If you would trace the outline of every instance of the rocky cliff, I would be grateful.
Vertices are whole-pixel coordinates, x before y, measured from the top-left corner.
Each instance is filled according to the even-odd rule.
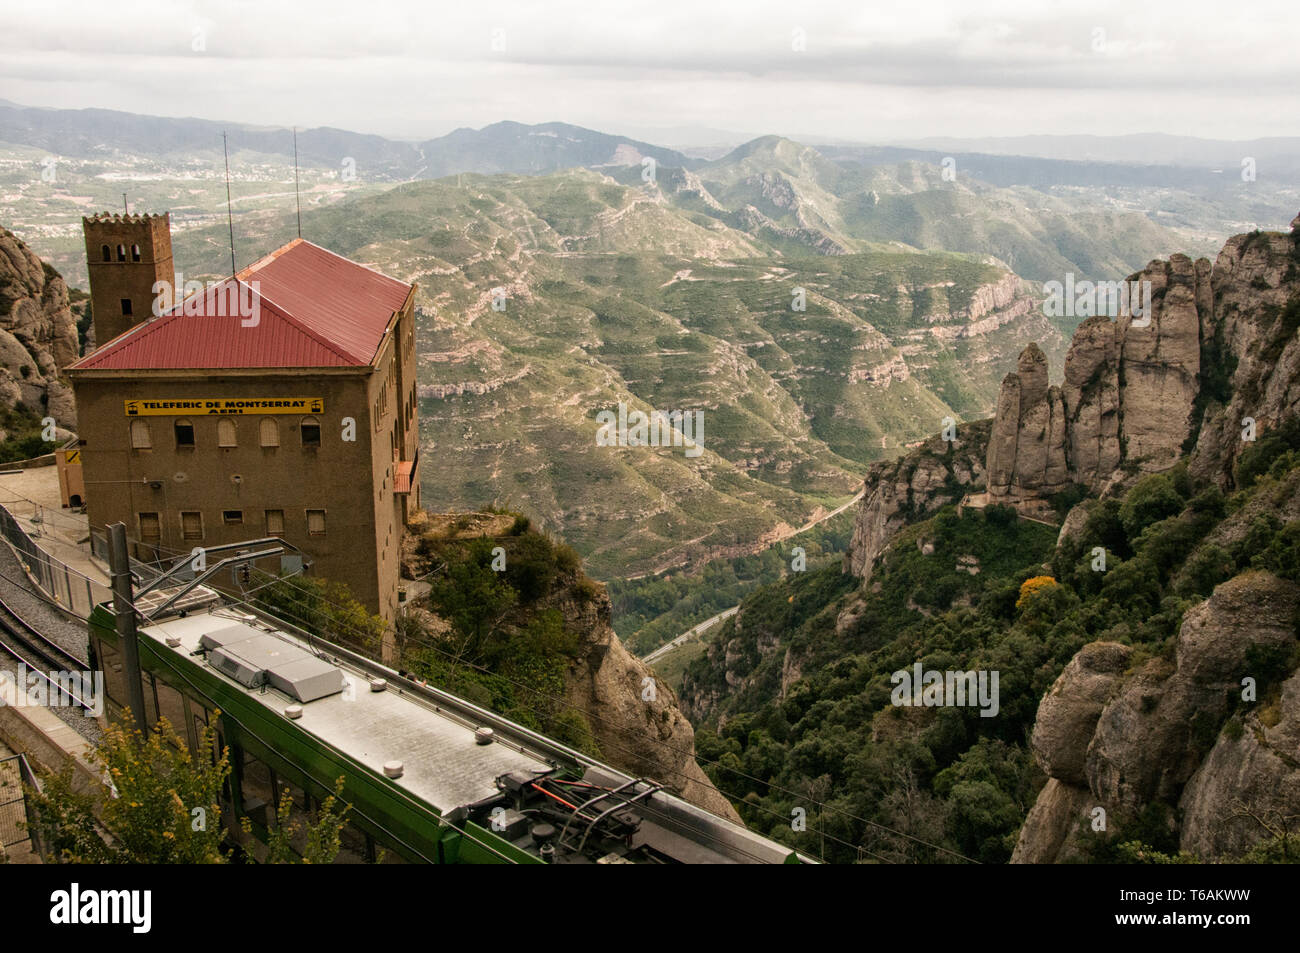
[[[71,390],[60,378],[61,371],[78,357],[78,343],[76,325],[69,304],[67,287],[57,272],[47,266],[20,240],[7,230],[0,230],[0,402],[10,407],[20,403],[35,414],[52,416],[61,427],[75,428],[75,406]]]
[[[1079,859],[1097,807],[1127,822],[1160,809],[1180,848],[1203,860],[1237,857],[1264,839],[1279,836],[1300,812],[1300,670],[1295,669],[1300,586],[1267,572],[1250,570],[1230,578],[1183,615],[1172,655],[1142,659],[1126,644],[1094,641],[1075,656],[1040,703],[1030,746],[1048,780],[1021,830],[1012,862],[1049,862]],[[1161,470],[1185,459],[1191,480],[1233,489],[1239,460],[1253,443],[1274,428],[1295,423],[1300,404],[1300,254],[1296,218],[1291,234],[1252,233],[1229,240],[1213,265],[1177,257],[1143,271],[1157,291],[1151,328],[1093,318],[1079,327],[1066,364],[1064,441],[1047,440],[1049,459],[1065,461],[1070,479],[1102,493],[1122,482],[1123,471]],[[1032,360],[1028,371],[1008,376],[989,448],[990,495],[1017,501],[1050,491],[1056,484],[1041,477],[1038,423],[1025,424],[1014,397],[1042,386]],[[1246,498],[1211,531],[1204,546],[1247,548],[1252,527],[1292,524],[1300,510],[1300,479],[1283,468],[1265,491]],[[1261,693],[1269,658],[1280,659],[1283,682],[1266,698]],[[1070,519],[1062,535],[1077,533],[1082,521]]]
[[[1178,826],[1180,848],[1205,859],[1239,855],[1266,834],[1259,822],[1300,815],[1300,767],[1294,758],[1300,734],[1300,671],[1286,681],[1278,705],[1248,713],[1239,727],[1223,731],[1225,720],[1243,691],[1243,680],[1260,677],[1260,659],[1279,649],[1290,650],[1296,641],[1295,620],[1300,603],[1300,586],[1267,573],[1249,572],[1230,579],[1183,617],[1172,662],[1157,657],[1135,665],[1131,647],[1113,642],[1090,643],[1070,662],[1040,703],[1030,745],[1048,779],[1021,831],[1011,862],[1041,863],[1077,859],[1096,807],[1117,819],[1133,819],[1151,805],[1178,805],[1170,821]]]
[[[1124,463],[1145,471],[1166,469],[1178,459],[1198,424],[1194,413],[1202,381],[1202,347],[1212,347],[1216,332],[1212,290],[1216,279],[1208,260],[1175,255],[1167,262],[1156,261],[1126,281],[1131,288],[1149,288],[1150,314],[1133,295],[1139,316],[1126,303],[1115,320],[1102,315],[1087,318],[1077,330],[1066,357],[1064,384],[1058,387],[1048,385],[1046,361],[1035,345],[1024,350],[1018,370],[1003,380],[988,458],[990,498],[1017,501],[1053,494],[1073,483],[1101,492]],[[1216,268],[1222,282],[1233,265],[1232,249],[1226,247]]]
[[[1259,439],[1288,440],[1300,417],[1300,222],[1287,234],[1258,232],[1229,239],[1213,264],[1176,255],[1130,277],[1129,283],[1150,283],[1150,310],[1087,318],[1077,329],[1066,356],[1063,383],[1051,385],[1046,355],[1031,343],[1002,383],[994,421],[967,430],[945,459],[937,437],[907,457],[871,469],[845,568],[865,581],[900,529],[975,490],[986,489],[988,503],[1009,502],[1024,512],[1043,507],[1053,495],[1077,486],[1093,497],[1121,499],[1144,474],[1184,469],[1193,489],[1240,490],[1242,458]],[[1188,608],[1165,647],[1130,643],[1128,626],[1120,625],[1080,649],[1039,703],[1029,746],[1047,779],[1020,831],[1012,862],[1068,862],[1094,857],[1099,813],[1113,832],[1133,831],[1156,816],[1169,839],[1201,860],[1238,857],[1300,816],[1300,670],[1296,670],[1300,584],[1251,566],[1251,532],[1297,524],[1300,519],[1300,471],[1283,461],[1263,491],[1242,492],[1214,521],[1196,553],[1235,553],[1236,564],[1207,598]],[[1085,502],[1068,516],[1061,540],[1078,535],[1096,506]],[[1268,659],[1278,660],[1267,686]]]
[[[570,666],[565,686],[566,698],[577,710],[589,712],[592,732],[605,760],[630,773],[657,779],[678,792],[686,800],[735,822],[740,820],[730,802],[716,789],[695,760],[694,729],[680,709],[677,697],[669,685],[655,678],[651,668],[629,653],[610,625],[611,609],[608,595],[602,590],[597,601],[588,602],[567,598],[560,603],[568,628],[581,633],[578,654]]]
[[[865,581],[870,577],[873,567],[892,539],[907,523],[928,517],[944,506],[958,501],[971,489],[981,484],[984,476],[984,456],[989,437],[990,421],[980,421],[955,427],[955,438],[950,441],[939,435],[933,436],[900,458],[872,465],[865,479],[865,495],[858,508],[854,529],[845,558],[845,569]]]
[[[695,761],[695,731],[680,709],[675,691],[625,648],[611,626],[611,603],[605,588],[584,575],[577,553],[528,528],[527,520],[517,514],[495,511],[483,513],[417,514],[403,550],[403,571],[408,578],[432,579],[428,595],[416,599],[392,645],[393,660],[446,689],[507,715],[627,772],[658,781],[692,803],[733,821],[740,818]]]

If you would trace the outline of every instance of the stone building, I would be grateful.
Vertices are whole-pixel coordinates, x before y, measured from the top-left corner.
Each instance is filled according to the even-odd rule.
[[[94,337],[97,344],[102,344],[151,317],[154,302],[163,288],[171,289],[174,279],[174,272],[169,215],[125,215],[105,213],[82,219],[91,291]],[[167,291],[168,306],[174,301]]]
[[[76,394],[86,499],[92,532],[122,520],[141,559],[267,536],[279,536],[304,552],[312,575],[346,583],[369,609],[391,620],[397,608],[401,546],[408,514],[419,505],[418,438],[413,305],[415,288],[298,238],[230,278],[212,285],[157,317],[110,338],[67,370]],[[98,285],[92,260],[92,292],[96,323],[101,319],[101,298],[124,294],[120,284]],[[87,246],[99,256],[106,231],[87,219]]]

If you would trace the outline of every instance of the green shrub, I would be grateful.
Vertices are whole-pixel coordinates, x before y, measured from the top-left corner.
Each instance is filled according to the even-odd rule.
[[[1184,507],[1184,501],[1175,490],[1173,482],[1167,474],[1152,474],[1143,478],[1129,491],[1119,509],[1119,519],[1129,541],[1135,541],[1146,527],[1160,520],[1180,513]]]

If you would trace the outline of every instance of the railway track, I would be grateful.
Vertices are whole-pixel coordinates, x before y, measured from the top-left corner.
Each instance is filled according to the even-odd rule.
[[[43,635],[4,602],[0,599],[0,656],[6,656],[28,667],[29,673],[45,682],[51,699],[65,694],[77,706],[89,712],[96,710],[93,702],[85,700],[63,685],[50,678],[50,673],[62,672],[79,673],[88,670],[88,662],[76,656]]]

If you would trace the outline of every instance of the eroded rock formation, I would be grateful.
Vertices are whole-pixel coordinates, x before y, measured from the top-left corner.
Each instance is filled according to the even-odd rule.
[[[61,427],[75,428],[75,406],[71,389],[60,380],[61,370],[76,360],[78,343],[76,325],[69,304],[67,288],[62,278],[45,264],[20,240],[7,230],[0,230],[0,401],[9,406],[20,403],[37,414],[53,416]]]
[[[1069,839],[1099,805],[1119,818],[1135,816],[1150,803],[1181,804],[1180,846],[1205,860],[1241,853],[1268,833],[1258,822],[1258,817],[1300,813],[1300,767],[1293,756],[1300,738],[1300,673],[1285,682],[1277,715],[1262,720],[1258,710],[1249,711],[1242,730],[1224,730],[1225,721],[1241,697],[1242,679],[1253,675],[1252,662],[1271,651],[1290,649],[1296,641],[1294,622],[1300,603],[1300,586],[1264,572],[1246,572],[1226,582],[1183,617],[1172,662],[1157,657],[1131,669],[1131,648],[1101,641],[1087,645],[1070,662],[1040,703],[1031,743],[1036,760],[1052,781],[1044,788],[1021,831],[1012,862],[1064,861]],[[1236,814],[1240,823],[1224,823]]]
[[[954,440],[946,442],[941,435],[932,436],[918,448],[895,460],[873,464],[866,477],[866,494],[859,506],[853,534],[845,558],[845,569],[865,580],[870,576],[873,565],[897,532],[911,520],[927,517],[946,505],[959,501],[974,486],[980,483],[984,475],[984,451],[988,441],[989,421],[958,425]]]
[[[1150,288],[1150,313],[1146,313],[1144,291],[1125,304],[1117,320],[1101,316],[1088,317],[1077,329],[1066,358],[1064,382],[1060,388],[1047,386],[1046,360],[1035,345],[1025,349],[1017,371],[1003,381],[988,459],[990,499],[1012,502],[1049,496],[1076,482],[1096,492],[1105,488],[1121,465],[1129,461],[1144,471],[1164,470],[1177,461],[1197,424],[1194,414],[1200,381],[1202,341],[1214,339],[1212,272],[1209,261],[1175,254],[1168,262],[1156,261],[1127,281],[1129,288]]]

